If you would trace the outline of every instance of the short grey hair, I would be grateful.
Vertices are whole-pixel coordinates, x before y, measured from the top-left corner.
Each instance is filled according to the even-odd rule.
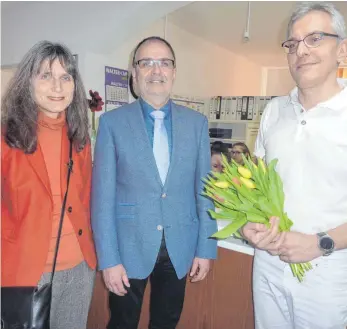
[[[339,10],[332,4],[327,2],[302,2],[297,6],[290,19],[287,30],[287,38],[289,38],[293,26],[296,21],[302,18],[312,11],[319,11],[324,12],[330,15],[332,22],[332,27],[335,32],[339,37],[342,40],[347,38],[346,27],[345,21],[343,16]]]

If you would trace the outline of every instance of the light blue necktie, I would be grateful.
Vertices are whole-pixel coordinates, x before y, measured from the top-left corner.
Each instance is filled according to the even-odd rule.
[[[167,132],[164,123],[165,112],[159,110],[155,110],[149,114],[154,118],[154,130],[153,147],[153,151],[160,177],[163,185],[164,185],[169,167],[170,161],[169,149]]]

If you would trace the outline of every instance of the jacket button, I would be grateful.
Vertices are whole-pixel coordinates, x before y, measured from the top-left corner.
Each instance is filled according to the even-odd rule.
[[[71,213],[72,211],[72,207],[70,205],[68,208],[68,212]]]
[[[81,228],[78,232],[78,235],[81,236],[83,232]]]
[[[161,196],[162,198],[166,198],[167,194],[165,193],[164,192]]]
[[[162,231],[163,230],[163,226],[162,225],[158,225],[157,228],[158,231]]]

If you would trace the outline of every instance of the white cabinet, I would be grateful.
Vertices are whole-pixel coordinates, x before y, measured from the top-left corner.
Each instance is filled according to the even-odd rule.
[[[213,142],[218,140],[227,144],[231,148],[232,144],[238,142],[242,142],[246,144],[252,154],[254,150],[254,147],[258,132],[259,128],[259,122],[234,120],[235,121],[217,120],[209,120],[210,141]]]

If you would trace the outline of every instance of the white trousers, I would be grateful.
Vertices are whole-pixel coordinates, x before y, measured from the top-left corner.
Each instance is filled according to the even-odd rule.
[[[289,265],[283,262],[276,256],[272,256],[267,253],[256,249],[253,272],[253,289],[256,329],[347,329],[347,250],[338,251],[327,257],[321,257],[311,262],[313,269],[306,274],[304,281],[300,283],[294,278]]]

